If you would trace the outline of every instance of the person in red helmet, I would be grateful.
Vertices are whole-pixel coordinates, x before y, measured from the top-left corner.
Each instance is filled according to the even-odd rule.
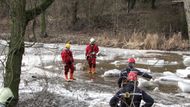
[[[117,91],[115,95],[111,98],[109,103],[110,107],[140,107],[141,103],[142,99],[144,101],[144,105],[141,106],[142,107],[152,107],[154,103],[154,99],[143,90],[137,87],[136,83],[137,81],[137,74],[133,72],[131,72],[128,74],[128,78],[125,78],[121,81],[123,82],[123,86]]]
[[[93,38],[90,39],[90,45],[89,43],[86,47],[86,54],[85,52],[86,59],[88,62],[89,67],[88,72],[88,73],[92,73],[92,74],[96,73],[96,56],[99,51],[99,47],[95,44],[95,39]]]
[[[128,78],[129,74],[134,73],[145,78],[150,79],[152,78],[152,76],[144,72],[142,72],[139,70],[135,68],[135,59],[133,58],[129,58],[128,61],[128,65],[125,69],[121,71],[118,81],[118,85],[120,89],[122,85],[122,80]]]
[[[72,52],[70,49],[70,45],[68,42],[65,46],[65,48],[61,53],[62,61],[65,66],[64,65],[65,74],[64,72],[65,76],[65,80],[68,81],[70,80],[68,79],[72,80],[76,80],[75,79],[73,75],[74,71],[74,63],[73,65],[74,61],[73,57]],[[68,78],[68,73],[70,70],[70,78]]]

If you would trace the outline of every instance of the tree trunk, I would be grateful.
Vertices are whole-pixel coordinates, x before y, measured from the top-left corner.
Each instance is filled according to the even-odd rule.
[[[73,0],[72,3],[72,16],[71,23],[73,27],[77,21],[77,17],[78,5],[78,0]]]
[[[185,11],[187,24],[188,26],[188,31],[189,43],[190,45],[190,1],[188,0],[183,0],[184,4]]]
[[[41,15],[40,28],[41,26],[41,36],[42,38],[46,38],[48,36],[46,30],[46,12],[44,10]],[[41,4],[43,1],[45,0],[41,0]]]
[[[8,57],[6,64],[6,70],[4,80],[4,87],[8,87],[12,90],[14,97],[14,98],[9,106],[12,107],[17,104],[17,103],[19,99],[19,87],[21,70],[22,58],[24,51],[24,38],[26,27],[29,21],[33,19],[38,15],[44,11],[52,4],[54,0],[46,0],[39,6],[33,9],[29,10],[26,11],[25,8],[26,4],[26,0],[10,0],[10,7],[11,25],[11,34],[9,46]]]
[[[155,4],[156,0],[152,0],[151,3],[151,8],[154,9],[156,8]]]
[[[16,98],[12,101],[12,105],[11,106],[16,104],[18,101],[19,96],[18,93],[20,80],[21,68],[22,56],[24,52],[24,37],[26,25],[25,8],[26,1],[24,0],[11,0],[10,4],[11,8],[11,22],[12,20],[11,27],[11,34],[9,46],[8,58],[6,64],[6,71],[4,81],[5,81],[4,84],[5,87],[10,87],[11,91],[12,90],[15,97]]]
[[[130,0],[126,1],[129,3],[127,5],[128,11],[129,14],[130,10],[134,9],[136,2],[136,0]]]
[[[46,18],[45,11],[43,11],[41,15],[41,22],[40,20],[41,24],[40,22],[41,32],[41,37],[42,37],[44,38],[48,36],[46,30]]]

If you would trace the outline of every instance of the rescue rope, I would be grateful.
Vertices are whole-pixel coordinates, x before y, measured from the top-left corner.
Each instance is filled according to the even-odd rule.
[[[134,101],[133,102],[134,98],[135,94],[134,96],[133,94],[132,99],[130,103],[130,106],[128,107],[132,107],[132,105],[135,106]],[[134,81],[134,85],[133,92],[134,94],[136,90],[137,81]]]
[[[136,95],[131,95],[133,96],[131,100],[130,105],[125,102],[127,101],[123,101],[124,103],[130,107],[133,105],[134,106],[135,106],[134,103],[133,99],[134,101],[134,96]],[[135,93],[137,82],[138,81],[134,81],[134,84],[133,93]],[[123,88],[123,81],[122,79],[121,87]],[[126,79],[127,79],[127,76],[122,76]],[[122,100],[122,98],[118,98],[121,100]]]

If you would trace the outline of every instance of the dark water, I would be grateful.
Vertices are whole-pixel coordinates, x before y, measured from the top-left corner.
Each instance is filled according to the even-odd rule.
[[[173,65],[165,64],[165,65],[161,67],[157,67],[153,65],[140,64],[136,64],[136,67],[139,68],[150,69],[152,73],[156,75],[156,74],[163,73],[165,71],[169,71],[175,73],[176,71],[176,69],[184,69],[185,67],[182,61],[183,61],[183,59],[181,55],[168,53],[165,53],[159,56],[156,56],[156,60],[157,59],[163,60],[169,63],[172,62],[177,62],[177,64]],[[117,77],[112,77],[102,78],[101,75],[103,75],[105,71],[113,69],[120,69],[118,70],[124,69],[127,65],[127,63],[125,64],[120,65],[119,67],[112,64],[109,64],[114,61],[113,59],[112,61],[97,61],[100,63],[97,65],[97,69],[98,73],[92,77],[94,80],[94,82],[107,85],[110,85],[114,87],[117,87]],[[176,93],[180,92],[180,91],[177,86],[178,85],[169,84],[163,85],[165,84],[161,84],[159,85],[159,89],[161,92],[168,93]],[[140,57],[140,59],[150,59],[155,58],[155,56],[149,57]],[[115,60],[120,60],[120,58],[116,58]],[[91,77],[89,75],[85,75],[87,76]],[[121,59],[124,60],[126,60],[127,59]]]

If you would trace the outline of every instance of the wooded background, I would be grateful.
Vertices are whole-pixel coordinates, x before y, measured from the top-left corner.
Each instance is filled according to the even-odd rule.
[[[82,33],[91,33],[88,35],[96,35],[97,33],[101,33],[106,32],[110,35],[119,35],[130,36],[133,32],[152,33],[158,33],[163,34],[167,36],[171,35],[175,33],[181,32],[184,38],[188,39],[187,30],[187,25],[185,17],[184,7],[184,3],[177,3],[172,0],[153,0],[155,3],[155,7],[152,7],[152,0],[136,0],[134,8],[129,11],[128,4],[128,0],[56,0],[52,5],[46,12],[46,18],[47,32],[48,34],[56,36],[56,34],[60,34],[81,32]],[[5,5],[1,4],[1,8],[0,15],[1,19],[0,24],[1,31],[0,32],[4,31],[4,32],[9,30],[9,26],[5,26],[5,24],[10,24],[6,20],[8,16],[9,12]],[[27,4],[26,8],[29,9],[40,3],[40,0],[26,0]],[[36,18],[37,22],[36,28],[36,32],[40,32],[40,17]],[[31,35],[31,29],[27,29],[27,35]],[[133,1],[135,0],[130,0]]]

